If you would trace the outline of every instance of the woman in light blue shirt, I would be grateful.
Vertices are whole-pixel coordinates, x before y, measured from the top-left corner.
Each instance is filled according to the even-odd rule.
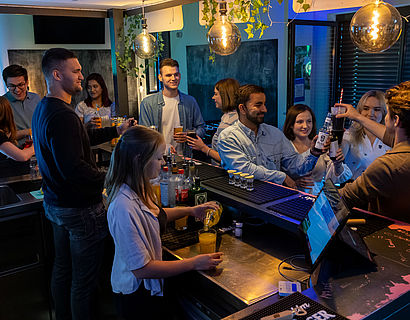
[[[298,104],[293,106],[288,110],[285,121],[283,130],[285,135],[290,141],[295,150],[299,153],[303,153],[311,147],[312,140],[316,134],[316,120],[312,109],[306,105]],[[348,180],[353,175],[346,164],[343,163],[344,157],[340,147],[337,153],[336,160],[332,161],[327,154],[322,154],[319,158],[313,170],[309,175],[296,180],[299,189],[317,195],[323,186],[323,180],[329,178],[335,183],[342,183]]]
[[[114,149],[105,182],[109,206],[107,214],[109,229],[115,243],[115,251],[111,277],[112,288],[116,296],[118,311],[124,319],[164,319],[169,318],[170,309],[164,307],[163,286],[163,278],[177,275],[181,273],[193,270],[207,270],[215,268],[222,260],[221,253],[202,254],[188,259],[173,261],[163,261],[160,234],[165,228],[166,223],[182,217],[188,215],[203,219],[208,209],[219,209],[215,202],[209,202],[193,207],[161,208],[149,180],[158,176],[164,163],[163,156],[165,149],[165,142],[161,133],[143,126],[136,126],[126,131]]]

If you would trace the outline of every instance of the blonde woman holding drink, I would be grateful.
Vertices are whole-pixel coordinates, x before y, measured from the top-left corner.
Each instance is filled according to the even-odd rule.
[[[164,283],[163,278],[174,276],[192,270],[207,270],[215,268],[222,261],[220,252],[200,255],[187,259],[175,261],[163,261],[160,233],[164,231],[167,222],[189,215],[203,220],[208,209],[217,210],[218,206],[214,202],[210,202],[192,207],[161,208],[158,204],[149,180],[157,177],[164,163],[163,156],[165,149],[165,143],[162,134],[154,130],[141,126],[137,126],[126,131],[119,141],[113,152],[109,169],[106,178],[106,185],[109,206],[107,215],[110,232],[116,245],[111,277],[112,288],[116,296],[118,311],[124,319],[162,319],[169,318],[169,308],[165,308]]]

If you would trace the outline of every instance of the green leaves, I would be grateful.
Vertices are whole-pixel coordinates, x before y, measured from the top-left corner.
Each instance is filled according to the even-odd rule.
[[[235,18],[243,23],[247,23],[247,27],[243,30],[247,33],[248,39],[254,38],[257,33],[260,39],[263,35],[265,30],[269,28],[269,26],[263,22],[269,18],[269,8],[272,0],[236,0],[230,1],[228,3],[228,11],[227,15],[229,20],[231,21]],[[208,29],[212,26],[216,19],[217,8],[218,4],[215,0],[201,0],[203,5],[203,11],[202,9],[203,16],[202,20],[206,21],[206,28]],[[306,0],[297,0],[298,3],[302,5],[301,8],[306,12],[310,7]],[[212,56],[208,57],[211,62],[215,61],[215,54]],[[282,4],[283,0],[275,0],[280,4]]]
[[[247,24],[247,28],[244,30],[248,35],[248,39],[253,38],[254,36],[254,32],[253,30],[254,28],[252,24]]]
[[[158,33],[157,37],[158,45],[158,50],[155,56],[151,58],[146,60],[145,67],[143,63],[137,66],[135,60],[135,54],[133,50],[133,41],[142,30],[141,19],[142,21],[142,15],[137,15],[133,16],[127,16],[124,20],[124,25],[118,35],[119,45],[115,53],[116,57],[117,57],[118,65],[127,75],[144,78],[144,76],[139,74],[140,68],[144,74],[151,63],[155,63],[159,55],[163,52],[164,48],[163,38],[161,33]]]

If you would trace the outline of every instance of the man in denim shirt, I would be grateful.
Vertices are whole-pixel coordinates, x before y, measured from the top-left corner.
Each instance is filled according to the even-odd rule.
[[[266,99],[263,88],[255,85],[244,85],[239,88],[237,100],[237,109],[239,120],[234,124],[221,132],[218,144],[218,150],[222,160],[221,164],[226,169],[233,169],[254,175],[256,179],[263,180],[285,185],[294,188],[296,187],[294,179],[305,175],[314,168],[318,158],[324,151],[316,151],[313,147],[316,140],[315,138],[311,149],[302,154],[295,152],[289,141],[280,130],[275,127],[263,123],[265,114],[267,110],[265,105]]]
[[[183,133],[187,130],[195,130],[198,136],[204,137],[205,133],[205,123],[203,119],[198,105],[195,99],[191,96],[181,93],[178,89],[181,77],[179,70],[179,66],[178,61],[168,58],[161,61],[159,79],[163,84],[163,90],[147,97],[140,103],[140,113],[139,124],[146,126],[156,126],[164,136],[166,144],[171,144],[175,147],[179,146],[187,140],[184,133],[174,134],[174,127],[183,126]]]

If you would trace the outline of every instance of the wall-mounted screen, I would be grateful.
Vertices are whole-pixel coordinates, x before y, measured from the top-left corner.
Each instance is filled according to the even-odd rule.
[[[36,44],[105,44],[105,19],[103,18],[66,17],[46,16],[33,16],[34,36]]]

